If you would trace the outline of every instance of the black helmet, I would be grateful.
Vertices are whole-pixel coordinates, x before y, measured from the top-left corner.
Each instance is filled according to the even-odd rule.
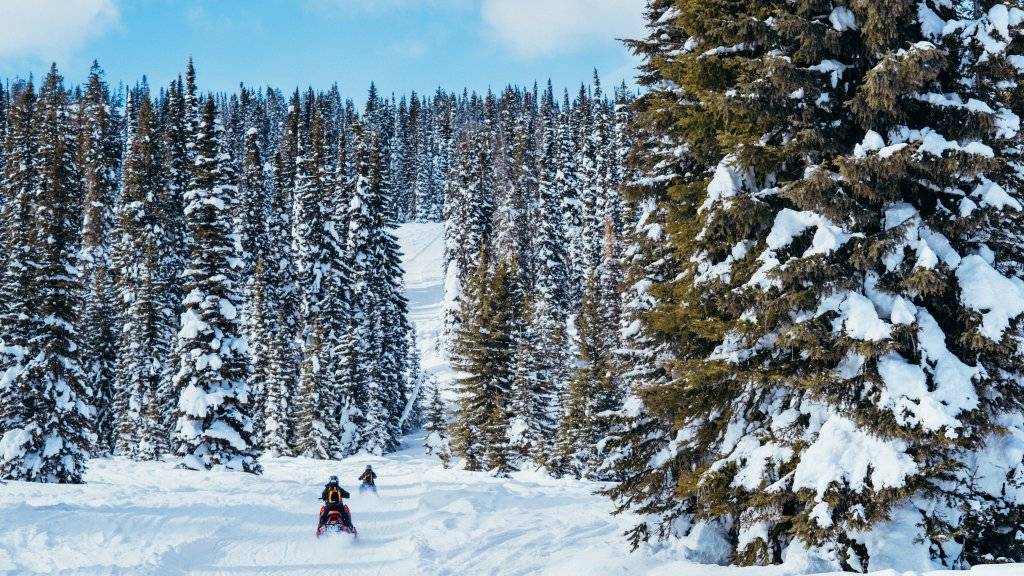
[[[368,464],[366,468],[368,469],[372,469],[372,466]]]
[[[338,481],[338,477],[335,475],[331,475],[329,479],[330,482],[337,483]]]

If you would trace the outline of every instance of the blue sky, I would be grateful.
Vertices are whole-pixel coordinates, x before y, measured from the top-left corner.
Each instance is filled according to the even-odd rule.
[[[359,98],[373,79],[384,94],[432,91],[435,87],[480,89],[552,79],[556,86],[576,86],[597,68],[607,83],[631,78],[633,59],[615,38],[640,35],[643,0],[0,0],[0,75],[8,77],[42,73],[50,61],[56,61],[69,81],[81,82],[93,57],[99,60],[113,86],[120,81],[132,83],[145,74],[153,85],[164,85],[181,71],[189,54],[195,59],[202,90],[232,90],[241,82],[256,86],[272,85],[287,90],[296,86],[324,88],[337,81],[345,95]]]

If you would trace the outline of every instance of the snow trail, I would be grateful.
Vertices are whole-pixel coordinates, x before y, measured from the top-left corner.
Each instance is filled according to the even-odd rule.
[[[406,292],[409,302],[409,317],[416,327],[422,367],[444,383],[451,378],[451,370],[441,350],[441,342],[443,322],[444,279],[443,275],[444,225],[439,223],[409,223],[401,226],[397,231],[400,246],[403,252]]]
[[[520,471],[511,479],[493,479],[486,474],[444,469],[421,449],[422,435],[407,436],[403,451],[383,457],[359,455],[336,462],[296,458],[262,458],[263,476],[222,471],[202,472],[175,469],[171,463],[136,463],[117,458],[91,460],[84,485],[71,486],[11,482],[0,486],[0,575],[149,576],[325,575],[384,576],[434,575],[441,576],[507,575],[787,576],[809,572],[807,565],[740,568],[700,565],[682,561],[680,549],[631,553],[621,534],[635,519],[612,516],[609,499],[596,494],[599,484]],[[445,381],[452,374],[437,346],[441,335],[443,226],[439,224],[406,224],[397,231],[405,257],[410,316],[416,325],[425,368]],[[322,485],[334,473],[353,495],[349,503],[360,537],[341,535],[318,539],[314,535]],[[368,463],[378,472],[379,496],[359,494],[357,478]],[[974,573],[989,576],[1024,576],[1024,566],[979,568]]]

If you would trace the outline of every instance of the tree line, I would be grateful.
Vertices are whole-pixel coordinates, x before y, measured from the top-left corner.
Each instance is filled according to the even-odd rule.
[[[81,482],[87,455],[118,454],[142,460],[173,456],[188,468],[226,467],[259,473],[259,453],[336,458],[361,450],[380,454],[398,448],[401,434],[419,423],[415,394],[421,379],[412,328],[407,318],[399,248],[392,231],[398,218],[436,218],[437,175],[444,163],[433,162],[432,115],[415,111],[414,129],[397,128],[411,116],[372,91],[362,112],[332,91],[283,94],[241,87],[236,94],[199,94],[191,60],[183,77],[156,92],[144,82],[113,94],[95,64],[85,85],[68,89],[54,65],[37,91],[33,80],[11,82],[0,91],[3,179],[1,183],[3,261],[0,316],[0,477],[30,481]],[[418,183],[407,196],[405,178]],[[454,103],[446,94],[436,106]]]
[[[634,95],[623,84],[607,95],[595,71],[593,81],[575,92],[556,95],[550,83],[543,89],[510,89],[481,99],[478,116],[460,126],[444,195],[446,281],[445,332],[455,374],[455,403],[445,418],[440,402],[428,414],[428,447],[446,459],[457,456],[464,467],[504,475],[527,466],[541,467],[553,474],[605,479],[613,477],[602,441],[609,433],[626,392],[615,367],[620,341],[625,226],[633,217],[620,195],[630,141],[628,107]]]

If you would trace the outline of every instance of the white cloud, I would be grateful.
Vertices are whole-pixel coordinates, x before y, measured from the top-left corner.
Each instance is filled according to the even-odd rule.
[[[485,24],[496,40],[521,57],[534,57],[569,52],[586,47],[595,43],[610,42],[617,38],[640,36],[643,29],[642,17],[644,0],[482,0],[482,16]]]
[[[46,60],[62,60],[87,41],[120,24],[120,14],[113,0],[0,0],[0,57],[31,57]]]

